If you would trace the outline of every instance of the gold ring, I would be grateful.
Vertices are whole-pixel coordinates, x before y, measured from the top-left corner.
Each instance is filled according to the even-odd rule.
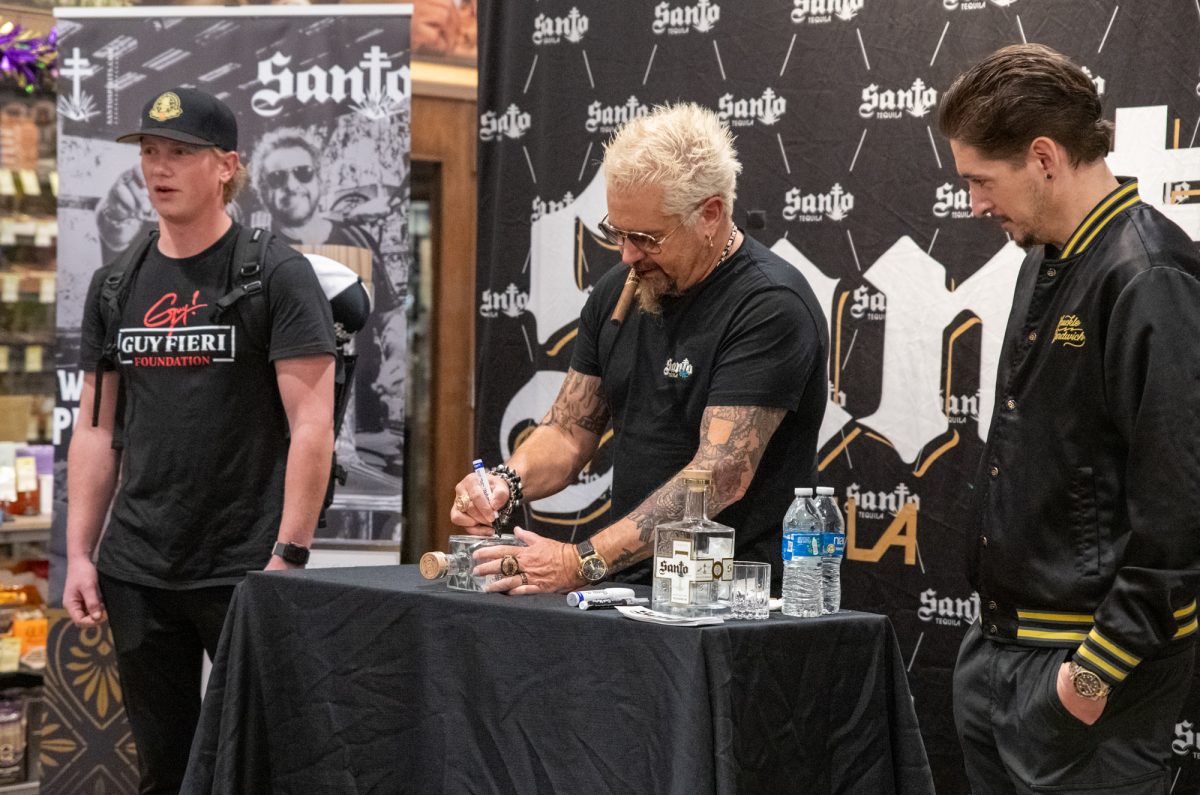
[[[466,509],[470,506],[471,502],[470,497],[464,493],[456,496],[454,507],[461,513],[465,513]]]
[[[528,577],[526,572],[520,570],[519,574],[523,585],[528,585]]]
[[[506,577],[516,576],[523,573],[517,559],[514,555],[506,555],[501,559],[500,570],[501,574]]]

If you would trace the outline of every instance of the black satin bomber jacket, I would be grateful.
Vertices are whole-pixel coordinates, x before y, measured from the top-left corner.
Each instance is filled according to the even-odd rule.
[[[1143,660],[1168,654],[1193,641],[1197,630],[1195,591],[1200,575],[1200,254],[1196,243],[1159,211],[1140,201],[1135,180],[1125,180],[1086,217],[1060,252],[1050,247],[1034,248],[1022,263],[998,367],[996,402],[987,444],[973,488],[978,514],[968,538],[968,574],[980,597],[983,634],[998,641],[1074,648],[1073,659],[1117,687]]]

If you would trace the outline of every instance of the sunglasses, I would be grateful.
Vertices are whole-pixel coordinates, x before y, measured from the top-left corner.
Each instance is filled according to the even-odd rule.
[[[606,241],[621,249],[627,241],[645,254],[656,254],[661,252],[663,243],[683,224],[683,220],[664,235],[656,237],[646,233],[619,229],[607,224],[607,213],[598,225],[598,226]]]
[[[294,177],[299,184],[309,184],[315,176],[314,169],[310,166],[302,165],[288,169],[282,169],[270,172],[265,175],[265,182],[271,188],[276,189],[285,187],[288,183],[289,176]]]

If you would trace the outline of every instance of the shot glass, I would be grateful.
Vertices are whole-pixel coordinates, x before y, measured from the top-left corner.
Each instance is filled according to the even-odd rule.
[[[769,563],[762,562],[740,561],[734,560],[733,564],[731,589],[732,593],[732,617],[736,619],[750,619],[757,620],[769,618],[769,589],[771,569]]]

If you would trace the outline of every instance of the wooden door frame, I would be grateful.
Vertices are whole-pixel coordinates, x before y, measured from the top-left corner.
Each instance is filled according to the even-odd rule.
[[[437,163],[441,174],[432,209],[434,272],[432,320],[431,435],[431,494],[407,496],[424,500],[426,537],[405,545],[410,550],[448,549],[449,515],[454,486],[468,471],[474,445],[474,371],[476,219],[477,176],[476,171],[477,114],[473,79],[469,87],[425,83],[415,78],[412,114],[412,159]]]

